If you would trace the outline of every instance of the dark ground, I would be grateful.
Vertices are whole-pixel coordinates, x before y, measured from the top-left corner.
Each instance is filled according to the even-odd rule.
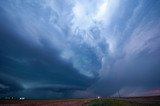
[[[88,99],[71,99],[55,100],[0,100],[0,106],[160,106],[160,96],[151,96],[149,97],[135,97],[119,98],[102,98],[98,99],[94,98]]]

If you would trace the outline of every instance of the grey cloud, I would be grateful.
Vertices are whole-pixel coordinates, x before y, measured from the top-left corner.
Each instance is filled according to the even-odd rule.
[[[35,1],[29,0],[25,1],[19,0],[14,1],[6,0],[2,0],[0,4],[0,14],[1,18],[0,23],[0,74],[4,74],[19,80],[19,82],[15,81],[13,85],[6,84],[5,77],[3,83],[0,83],[0,89],[7,89],[9,87],[15,88],[14,92],[19,96],[26,95],[29,97],[38,97],[37,92],[40,97],[53,97],[52,94],[58,97],[77,97],[76,92],[84,94],[80,96],[88,97],[87,96],[103,95],[101,96],[114,95],[119,89],[125,96],[125,93],[135,91],[142,91],[146,92],[149,88],[154,88],[159,87],[159,65],[160,61],[159,54],[160,50],[159,43],[159,27],[160,23],[159,16],[159,1],[154,0],[142,1],[135,0],[127,1],[123,0],[119,1],[92,1],[89,5],[87,1],[71,1],[67,0],[63,1],[55,0],[45,0]],[[8,93],[8,95],[14,95],[14,93]],[[124,89],[129,89],[134,88],[130,90],[125,91]]]
[[[5,94],[12,92],[19,91],[23,90],[23,87],[17,79],[15,78],[1,73],[0,76],[0,95]]]

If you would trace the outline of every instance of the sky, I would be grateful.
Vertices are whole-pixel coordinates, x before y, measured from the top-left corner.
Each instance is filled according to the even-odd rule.
[[[104,97],[111,96],[117,96],[118,91],[121,96],[143,96],[160,95],[160,13],[160,0],[0,0],[0,97],[12,96],[16,97],[37,98],[76,98],[95,97],[100,96]]]

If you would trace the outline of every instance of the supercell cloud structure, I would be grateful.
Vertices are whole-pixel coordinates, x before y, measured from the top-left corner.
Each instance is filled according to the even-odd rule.
[[[118,91],[123,96],[139,96],[160,94],[160,29],[160,0],[78,0],[1,0],[0,3],[0,79],[0,97],[9,96],[35,98],[55,98],[78,97],[94,97],[98,95],[105,96],[116,96]]]

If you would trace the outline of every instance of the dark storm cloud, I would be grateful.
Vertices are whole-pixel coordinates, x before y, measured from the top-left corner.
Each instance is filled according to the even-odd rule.
[[[62,1],[56,0],[29,0],[25,1],[21,0],[1,0],[0,5],[0,76],[6,76],[0,78],[0,93],[4,96],[10,96],[14,95],[19,97],[24,96],[31,98],[68,97],[91,97],[99,95],[103,96],[116,95],[118,90],[124,96],[138,95],[138,93],[143,92],[139,95],[142,95],[149,90],[154,89],[159,89],[160,85],[159,86],[160,79],[158,75],[160,74],[160,60],[159,56],[160,52],[160,36],[159,38],[160,21],[159,6],[160,2],[157,0],[140,1],[136,0],[124,1],[126,0],[99,0],[88,1],[84,0],[81,1],[77,0],[72,1],[66,0]]]
[[[92,83],[90,79],[86,77],[81,75],[74,69],[72,65],[59,59],[58,58],[58,51],[46,47],[44,49],[40,48],[33,47],[20,39],[15,38],[13,37],[14,33],[6,31],[5,33],[4,30],[0,32],[4,34],[1,37],[1,42],[3,46],[1,48],[1,62],[0,60],[1,66],[1,74],[11,75],[9,76],[14,77],[16,78],[14,79],[19,79],[19,84],[11,82],[10,79],[5,78],[1,77],[2,83],[1,81],[1,85],[7,86],[9,85],[4,85],[9,82],[13,84],[8,86],[12,88],[11,89],[7,87],[4,90],[2,86],[2,88],[1,93],[6,92],[4,93],[11,92],[22,90],[23,91],[21,95],[23,96],[23,92],[27,89],[28,90],[29,89],[33,90],[32,94],[34,91],[34,89],[39,90],[41,90],[41,92],[52,91],[58,91],[62,93],[67,90],[84,90],[86,86],[87,87]],[[63,87],[64,88],[62,88],[58,86],[53,86],[56,84],[62,84]],[[45,86],[45,84],[49,84],[52,86]],[[70,86],[68,87],[63,86],[63,84]],[[22,89],[18,86],[23,86]],[[34,86],[38,84],[38,87]],[[71,87],[73,86],[78,86],[76,87]],[[43,86],[39,86],[39,84],[41,85]],[[28,84],[24,83],[29,83],[29,85]],[[31,83],[32,86],[30,86]],[[33,96],[28,96],[31,97]]]
[[[17,79],[11,76],[5,75],[1,73],[0,78],[0,93],[1,91],[0,95],[3,96],[1,95],[6,94],[10,92],[15,92],[23,90],[23,86],[21,85]]]
[[[5,10],[1,9],[1,25],[0,34],[1,32],[0,41],[0,58],[1,56],[0,63],[0,75],[8,75],[9,77],[1,77],[1,84],[0,82],[1,89],[1,93],[8,93],[8,95],[19,96],[25,96],[26,92],[27,92],[31,95],[27,97],[35,97],[36,94],[34,94],[35,90],[37,90],[43,93],[49,91],[58,92],[63,94],[67,91],[81,90],[85,90],[92,82],[90,81],[93,79],[87,78],[87,77],[80,74],[73,66],[73,65],[68,62],[61,59],[60,58],[59,53],[60,51],[50,45],[52,45],[49,39],[48,38],[40,37],[39,38],[40,45],[37,45],[37,44],[34,39],[29,38],[29,40],[22,37],[21,36],[26,33],[18,33],[16,28],[16,31],[15,28],[15,24],[11,22],[10,18],[7,14],[6,16]],[[17,80],[18,80],[18,83],[13,81],[11,81],[10,77],[13,77]],[[21,25],[21,22],[18,24]],[[38,97],[42,97],[44,96],[40,96]],[[61,86],[57,85],[60,84]],[[20,30],[22,29],[17,29]],[[57,94],[58,97],[58,93]]]

